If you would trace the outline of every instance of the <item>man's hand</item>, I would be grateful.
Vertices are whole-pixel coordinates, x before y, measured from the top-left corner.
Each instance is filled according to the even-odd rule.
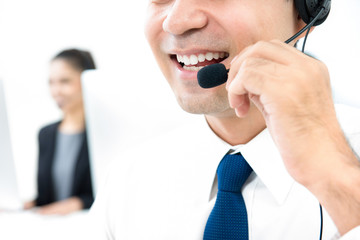
[[[360,224],[360,180],[360,169],[356,158],[348,144],[337,120],[332,97],[328,70],[323,63],[300,52],[293,47],[279,41],[275,40],[270,42],[260,42],[247,48],[234,59],[231,65],[227,86],[230,106],[234,108],[239,117],[245,117],[252,103],[261,111],[266,122],[267,127],[280,153],[288,171],[294,179],[309,189],[319,200],[324,206],[332,217],[340,232],[343,233]],[[349,186],[356,186],[356,191]]]

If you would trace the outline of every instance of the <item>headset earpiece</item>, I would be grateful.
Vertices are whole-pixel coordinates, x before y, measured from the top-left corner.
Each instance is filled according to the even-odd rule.
[[[325,1],[326,5],[324,6],[325,10],[323,12],[319,17],[319,19],[315,22],[313,26],[316,26],[321,24],[325,21],[328,16],[330,12],[331,4],[331,0],[295,0],[295,6],[300,16],[305,23],[308,24],[312,21],[311,20],[315,18],[316,16],[320,11]]]

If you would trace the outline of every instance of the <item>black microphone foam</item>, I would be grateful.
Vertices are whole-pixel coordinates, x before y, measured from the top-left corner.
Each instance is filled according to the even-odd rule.
[[[228,71],[224,65],[220,63],[216,63],[216,64],[209,65],[199,70],[198,74],[197,75],[199,85],[203,88],[212,88],[220,85],[226,82],[228,77]]]

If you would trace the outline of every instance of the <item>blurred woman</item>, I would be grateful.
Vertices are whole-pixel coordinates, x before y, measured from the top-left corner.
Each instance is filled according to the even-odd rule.
[[[89,157],[85,124],[84,106],[82,96],[81,79],[81,75],[84,70],[95,69],[95,65],[91,53],[75,49],[70,49],[61,52],[52,59],[50,66],[50,76],[49,81],[50,91],[53,98],[63,114],[62,120],[43,127],[39,133],[39,152],[37,185],[38,195],[34,201],[26,203],[24,207],[27,209],[38,206],[37,211],[41,214],[66,214],[83,209],[89,209],[94,201],[89,162]]]

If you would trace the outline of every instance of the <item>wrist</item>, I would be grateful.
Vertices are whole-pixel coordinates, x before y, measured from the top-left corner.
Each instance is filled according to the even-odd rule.
[[[330,121],[322,127],[312,131],[313,135],[313,141],[309,141],[307,152],[308,152],[307,157],[312,166],[307,169],[301,176],[300,183],[309,189],[316,191],[320,191],[326,186],[332,186],[336,187],[336,185],[341,183],[342,180],[345,180],[343,174],[352,169],[356,169],[359,165],[359,162],[348,142],[338,122],[336,120],[332,125]]]
[[[360,225],[360,187],[360,168],[359,163],[355,155],[353,153],[351,157],[345,158],[345,156],[335,164],[331,165],[331,167],[327,166],[327,174],[322,174],[323,177],[317,179],[312,183],[306,186],[317,198],[321,204],[325,208],[336,225],[341,235]]]

